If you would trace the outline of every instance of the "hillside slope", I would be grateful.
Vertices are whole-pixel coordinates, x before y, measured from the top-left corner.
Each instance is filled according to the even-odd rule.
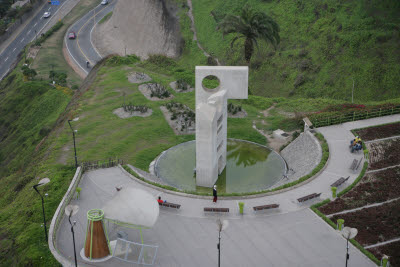
[[[254,94],[271,97],[280,96],[325,97],[346,100],[351,100],[351,92],[354,78],[354,101],[379,100],[389,99],[400,96],[400,87],[398,80],[400,73],[400,2],[396,0],[352,0],[348,1],[326,0],[295,1],[291,0],[195,0],[193,4],[195,21],[199,40],[206,50],[214,54],[226,65],[245,65],[243,54],[243,41],[238,41],[231,50],[230,43],[235,35],[231,34],[223,38],[221,32],[216,30],[217,22],[221,21],[226,14],[239,14],[241,7],[247,3],[255,9],[263,11],[275,19],[280,26],[281,41],[276,51],[269,45],[262,41],[259,42],[259,48],[255,53],[250,64],[250,89]]]
[[[143,58],[147,58],[151,54],[164,54],[170,57],[177,57],[181,52],[181,40],[179,26],[179,22],[175,15],[176,9],[169,0],[119,0],[114,9],[111,18],[103,24],[99,24],[97,29],[93,34],[97,48],[104,54],[118,54],[122,55],[129,54],[135,54]]]

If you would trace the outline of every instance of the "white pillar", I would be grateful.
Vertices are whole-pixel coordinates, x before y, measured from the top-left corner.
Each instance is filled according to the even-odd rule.
[[[196,66],[196,151],[196,183],[198,186],[211,187],[215,184],[219,174],[224,170],[226,163],[227,125],[227,99],[247,99],[248,95],[248,67],[205,66]],[[202,83],[203,79],[209,75],[216,76],[219,80],[219,86],[214,89],[210,89],[203,87]]]

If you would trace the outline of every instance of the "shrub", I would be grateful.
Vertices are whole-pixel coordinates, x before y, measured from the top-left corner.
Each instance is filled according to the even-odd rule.
[[[127,65],[134,64],[140,61],[140,57],[137,56],[133,54],[132,55],[128,55],[124,57],[116,55],[111,56],[107,61],[106,65],[113,66]]]
[[[165,68],[168,67],[175,67],[177,64],[174,60],[163,55],[155,54],[157,55],[150,55],[146,62],[156,65],[159,67]]]
[[[38,46],[39,46],[48,38],[55,32],[57,31],[64,25],[62,21],[58,21],[50,30],[43,34],[42,35],[42,36],[35,41],[35,45]]]

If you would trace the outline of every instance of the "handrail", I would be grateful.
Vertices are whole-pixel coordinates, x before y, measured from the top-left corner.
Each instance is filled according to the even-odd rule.
[[[59,205],[52,219],[49,230],[49,238],[48,240],[49,248],[51,252],[58,262],[59,262],[64,266],[73,266],[75,265],[66,258],[57,250],[56,245],[56,234],[59,227],[61,221],[64,215],[64,209],[70,202],[75,193],[77,187],[81,179],[82,175],[82,167],[77,167],[76,171],[72,181],[67,191]]]
[[[396,114],[400,114],[400,106],[395,106],[385,109],[379,108],[381,109],[368,110],[356,112],[356,111],[336,116],[327,116],[319,119],[317,118],[312,118],[311,114],[309,118],[314,125],[314,127],[322,127],[336,124],[340,124],[346,122],[366,119]]]

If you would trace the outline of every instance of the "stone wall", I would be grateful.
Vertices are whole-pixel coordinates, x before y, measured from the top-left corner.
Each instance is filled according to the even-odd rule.
[[[320,162],[322,157],[322,149],[317,138],[309,131],[301,133],[299,137],[298,137],[285,148],[281,151],[281,155],[286,161],[288,165],[288,179],[284,179],[283,183],[284,182],[290,182],[295,180],[310,173]]]

